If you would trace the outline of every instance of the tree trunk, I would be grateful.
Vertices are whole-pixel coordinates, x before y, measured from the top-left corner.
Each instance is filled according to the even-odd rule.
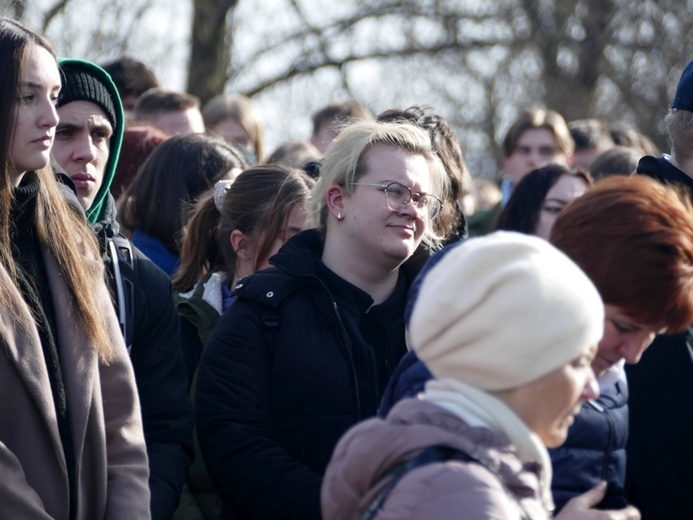
[[[193,19],[191,52],[188,70],[187,91],[200,98],[202,104],[216,95],[223,93],[224,87],[228,78],[228,72],[230,65],[230,51],[232,43],[232,35],[227,30],[227,20],[237,5],[238,0],[193,0],[194,15]]]
[[[525,0],[525,8],[534,26],[534,32],[544,66],[545,103],[547,107],[558,111],[569,121],[593,116],[595,95],[601,73],[602,55],[608,37],[607,26],[614,13],[615,6],[613,1],[608,0],[556,1],[554,11],[548,15],[540,9],[535,1]],[[577,19],[584,32],[582,39],[571,37],[567,27]],[[569,53],[577,62],[575,69],[559,61],[559,52]]]

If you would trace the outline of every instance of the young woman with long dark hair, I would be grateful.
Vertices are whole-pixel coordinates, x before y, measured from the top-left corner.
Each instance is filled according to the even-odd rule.
[[[0,471],[4,479],[0,491],[0,518],[104,519],[149,518],[148,466],[133,373],[103,278],[103,267],[95,240],[77,203],[71,205],[59,188],[48,160],[58,119],[55,106],[61,85],[56,58],[49,41],[13,20],[0,18],[0,219],[0,337],[5,354],[0,359],[0,393],[6,397],[0,407]]]
[[[550,164],[529,172],[516,186],[507,204],[500,214],[496,226],[496,230],[516,231],[528,234],[536,235],[548,240],[553,224],[558,216],[568,204],[580,196],[594,183],[590,174],[584,170],[572,169],[560,164]]]
[[[180,263],[180,248],[183,230],[192,208],[204,194],[211,192],[216,182],[222,179],[234,177],[245,167],[245,163],[237,149],[218,138],[203,134],[190,134],[171,137],[158,146],[142,165],[132,183],[120,198],[118,212],[121,224],[132,233],[133,243],[172,278]]]

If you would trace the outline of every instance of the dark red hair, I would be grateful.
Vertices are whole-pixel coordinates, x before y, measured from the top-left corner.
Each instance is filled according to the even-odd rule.
[[[583,195],[568,206],[557,218],[549,240],[580,266],[596,286],[605,304],[617,306],[634,319],[653,328],[665,327],[671,332],[684,330],[693,320],[693,208],[687,194],[643,176],[608,178],[598,182]]]
[[[130,184],[134,178],[139,168],[159,144],[166,140],[170,136],[159,129],[147,126],[135,126],[125,128],[120,155],[113,181],[110,188],[111,195],[117,200]]]

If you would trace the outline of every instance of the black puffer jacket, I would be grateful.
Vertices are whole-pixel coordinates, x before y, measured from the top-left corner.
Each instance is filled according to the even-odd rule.
[[[144,432],[150,469],[151,512],[153,520],[170,520],[178,504],[193,456],[192,437],[193,420],[191,404],[189,399],[187,373],[181,352],[178,316],[174,306],[171,284],[167,275],[133,246],[137,273],[133,305],[135,319],[130,356],[134,371],[142,411]],[[118,232],[118,225],[115,219],[115,204],[110,193],[104,201],[99,221],[94,227],[99,238],[101,250],[105,252],[106,239]],[[114,281],[110,276],[108,280],[112,293]],[[107,264],[107,272],[112,271]]]
[[[126,337],[134,370],[141,407],[144,431],[150,468],[151,520],[170,520],[179,502],[182,489],[193,454],[192,443],[192,412],[187,389],[187,374],[181,353],[178,317],[173,303],[171,286],[167,276],[143,254],[133,246],[134,265],[136,270],[132,302],[134,318],[133,334]],[[107,91],[114,110],[115,122],[109,142],[109,153],[97,193],[85,213],[98,238],[107,273],[112,273],[111,260],[106,250],[109,239],[117,235],[119,230],[114,199],[109,192],[120,153],[125,121],[119,94],[108,73],[93,63],[69,58],[60,58],[61,71],[67,74],[84,73],[94,78]],[[116,294],[112,275],[108,280],[112,295]],[[69,179],[64,183],[74,189],[74,185]],[[53,162],[56,171],[65,173]]]
[[[375,307],[369,295],[338,277],[321,263],[322,241],[316,231],[304,231],[293,238],[270,260],[274,267],[241,280],[236,289],[237,300],[220,319],[204,350],[198,371],[196,409],[197,429],[203,455],[209,470],[234,518],[320,518],[319,494],[322,475],[338,438],[358,420],[374,415],[389,375],[405,352],[404,309],[409,277],[401,271],[397,288],[389,299]]]
[[[651,177],[665,184],[676,184],[681,185],[688,189],[690,194],[693,189],[693,179],[677,168],[664,156],[658,158],[651,156],[646,156],[640,159],[637,168],[637,173]]]
[[[645,353],[638,364],[626,366],[630,390],[630,428],[627,452],[628,461],[627,468],[629,500],[641,510],[643,520],[688,520],[693,518],[693,501],[690,496],[693,482],[693,446],[691,439],[693,432],[693,326],[687,332],[668,336],[659,335]],[[637,171],[665,183],[677,183],[686,187],[693,197],[693,179],[664,159],[647,156],[640,160]]]

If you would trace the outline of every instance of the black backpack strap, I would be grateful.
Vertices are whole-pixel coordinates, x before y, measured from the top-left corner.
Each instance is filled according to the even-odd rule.
[[[136,260],[132,244],[124,237],[118,234],[107,240],[106,248],[110,261],[114,293],[114,304],[123,336],[129,353],[133,344],[135,314],[134,309],[134,298],[137,281]]]

